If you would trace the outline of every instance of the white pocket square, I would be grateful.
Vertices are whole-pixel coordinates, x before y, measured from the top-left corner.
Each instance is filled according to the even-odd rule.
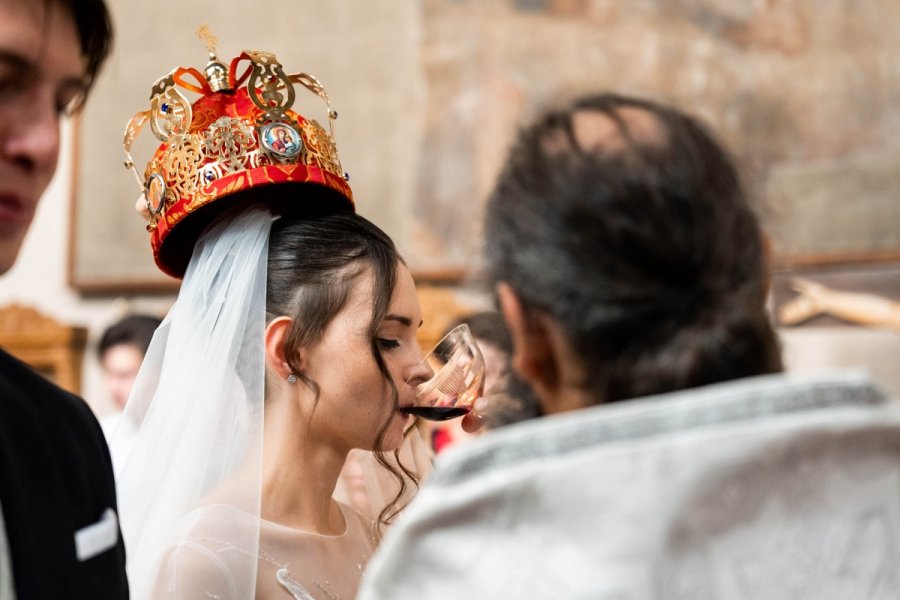
[[[112,508],[107,508],[103,513],[99,521],[76,531],[75,536],[76,555],[78,560],[83,562],[115,546],[118,540],[118,521],[116,513]]]

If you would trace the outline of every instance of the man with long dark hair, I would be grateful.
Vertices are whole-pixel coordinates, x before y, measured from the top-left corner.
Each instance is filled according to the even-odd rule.
[[[117,521],[115,490],[109,454],[100,427],[84,401],[58,388],[6,353],[0,351],[0,588],[0,598],[128,598],[124,551]],[[109,49],[112,33],[108,12],[102,0],[0,0],[0,275],[9,270],[14,263],[41,197],[54,173],[60,149],[60,121],[81,106]]]

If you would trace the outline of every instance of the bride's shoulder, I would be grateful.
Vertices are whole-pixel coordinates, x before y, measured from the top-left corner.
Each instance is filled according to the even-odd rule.
[[[190,597],[201,597],[240,598],[241,593],[236,582],[241,581],[241,573],[256,564],[255,540],[258,535],[256,519],[232,506],[212,504],[197,508],[186,515],[179,521],[176,536],[163,556],[157,585],[168,591],[176,590]]]
[[[156,585],[159,597],[175,593],[192,597],[237,598],[234,570],[213,549],[200,543],[188,540],[181,540],[168,549],[162,559]]]
[[[193,510],[182,517],[178,525],[179,538],[199,543],[204,546],[230,540],[242,538],[247,534],[255,534],[259,527],[259,519],[235,506],[226,504],[207,504]]]
[[[254,551],[259,529],[259,520],[233,506],[221,504],[213,504],[196,508],[180,519],[170,552],[199,566],[208,562],[214,568],[222,567],[228,571],[231,556],[243,556]]]

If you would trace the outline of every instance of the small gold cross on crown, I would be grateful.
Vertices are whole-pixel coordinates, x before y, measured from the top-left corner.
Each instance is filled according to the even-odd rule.
[[[203,40],[210,55],[211,60],[216,58],[216,47],[218,40],[216,36],[211,31],[208,25],[205,24],[197,29],[196,34],[201,40]]]

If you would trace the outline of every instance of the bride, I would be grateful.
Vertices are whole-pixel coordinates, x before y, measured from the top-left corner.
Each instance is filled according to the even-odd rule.
[[[353,211],[348,186],[334,176],[337,155],[322,158],[324,131],[307,132],[308,121],[283,109],[274,116],[301,129],[308,154],[293,165],[262,163],[252,156],[258,136],[247,136],[248,152],[229,160],[241,161],[246,170],[222,175],[228,185],[206,187],[203,199],[167,195],[146,199],[155,258],[165,272],[184,276],[177,300],[153,339],[125,411],[141,425],[132,451],[117,474],[132,593],[134,598],[310,598],[336,600],[353,598],[381,530],[406,503],[427,466],[414,447],[415,432],[400,408],[412,402],[416,385],[429,378],[415,334],[422,320],[413,280],[388,235]],[[224,122],[204,116],[198,121],[181,121],[148,167],[148,183],[166,181],[159,189],[187,194],[168,171],[153,172],[173,147],[190,143],[189,135],[212,137],[210,131]],[[339,474],[353,449],[362,449],[368,506],[361,513],[337,498],[348,497]],[[218,101],[249,113],[246,122],[266,125],[241,91]],[[178,116],[178,97],[166,90],[169,105],[157,103],[166,117]],[[192,107],[195,115],[212,109],[202,103],[217,92],[198,84],[205,95]],[[204,174],[217,166],[214,156],[205,155]],[[254,67],[271,65],[274,57],[254,58]],[[240,182],[261,180],[276,184],[240,187]],[[275,89],[258,108],[271,107]],[[240,86],[231,68],[232,91]]]
[[[412,387],[404,381],[427,378],[420,365],[421,353],[415,337],[421,315],[412,278],[387,237],[371,223],[353,213],[312,219],[281,217],[271,225],[266,272],[265,309],[265,324],[259,336],[241,323],[234,323],[243,338],[230,382],[220,393],[225,402],[213,398],[183,397],[185,403],[207,402],[227,408],[231,415],[218,417],[219,427],[243,426],[240,407],[252,400],[244,396],[256,376],[246,367],[263,360],[265,374],[261,445],[249,456],[262,464],[242,465],[183,518],[176,543],[170,543],[150,597],[276,598],[290,591],[296,598],[353,598],[363,569],[377,543],[377,533],[362,515],[332,497],[350,449],[393,451],[401,446],[407,421],[397,408],[411,401]],[[191,334],[211,320],[210,329],[221,328],[230,314],[208,314],[211,307],[226,305],[230,296],[251,297],[257,292],[233,276],[228,283],[220,277],[223,269],[246,269],[237,259],[255,254],[243,246],[260,244],[272,219],[268,212],[257,208],[215,227],[199,241],[194,262],[211,277],[189,304]],[[258,358],[242,349],[253,336],[262,341]],[[210,432],[208,423],[196,424],[208,440],[229,432]],[[237,448],[210,448],[213,461]],[[392,501],[379,515],[383,522],[399,500]],[[201,354],[207,357],[223,348],[217,344]],[[183,480],[184,475],[169,471],[169,480]],[[194,416],[187,413],[178,417],[179,426]],[[247,590],[256,569],[255,593]],[[191,288],[193,272],[189,270],[184,285]],[[179,333],[169,328],[170,346]],[[259,518],[253,509],[259,489]],[[178,319],[181,306],[176,305],[171,319]],[[172,470],[180,470],[177,455]]]

